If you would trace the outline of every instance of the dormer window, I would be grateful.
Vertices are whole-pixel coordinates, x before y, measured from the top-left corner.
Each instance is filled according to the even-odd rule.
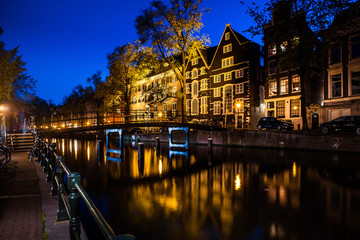
[[[223,53],[227,53],[232,51],[232,44],[228,44],[228,45],[223,46]]]

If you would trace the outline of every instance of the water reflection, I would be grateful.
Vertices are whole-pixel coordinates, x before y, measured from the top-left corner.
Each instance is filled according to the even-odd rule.
[[[87,191],[94,200],[101,199],[98,207],[106,216],[107,220],[117,233],[132,233],[139,239],[284,239],[358,239],[360,232],[360,191],[359,187],[360,179],[358,156],[349,154],[316,153],[315,152],[214,147],[210,156],[205,146],[194,147],[184,154],[174,154],[163,144],[160,149],[151,144],[144,144],[144,158],[138,159],[138,143],[123,144],[121,161],[112,161],[106,158],[106,146],[100,141],[65,140],[58,142],[58,147],[65,152],[65,159],[71,170],[80,172]],[[95,229],[85,217],[87,231]],[[91,233],[90,238],[98,239],[102,233]]]

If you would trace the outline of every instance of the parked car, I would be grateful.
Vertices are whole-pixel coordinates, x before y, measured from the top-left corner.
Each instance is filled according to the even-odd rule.
[[[268,130],[272,129],[276,129],[280,131],[280,130],[284,129],[289,130],[293,130],[294,126],[291,122],[280,120],[274,117],[264,117],[260,119],[259,120],[257,124],[257,129],[262,130],[260,129],[264,129],[264,128]]]
[[[325,123],[320,124],[320,130],[323,134],[327,134],[331,131],[336,132],[344,131],[343,132],[347,131],[348,132],[354,132],[358,135],[360,135],[360,116],[344,116],[340,117]]]

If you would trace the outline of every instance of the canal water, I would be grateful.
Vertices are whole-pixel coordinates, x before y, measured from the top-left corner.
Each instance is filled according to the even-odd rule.
[[[134,142],[124,142],[121,151],[121,157],[115,153],[108,154],[104,142],[69,139],[55,139],[59,154],[63,154],[69,169],[80,173],[83,186],[116,234],[132,233],[137,239],[295,239],[360,239],[360,159],[358,154],[251,148],[234,148],[214,147],[211,153],[206,146],[192,146],[188,152],[169,151],[168,144],[161,144],[160,148],[156,148],[154,143],[144,143],[144,159],[138,159],[138,144]],[[81,204],[81,220],[89,239],[102,239],[102,235],[85,206]]]

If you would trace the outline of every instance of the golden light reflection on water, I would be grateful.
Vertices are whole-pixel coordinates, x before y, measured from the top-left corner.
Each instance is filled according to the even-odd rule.
[[[74,142],[74,148],[75,160],[77,160],[78,154],[78,140],[75,139]]]
[[[162,161],[160,158],[159,163],[159,175],[163,174],[162,173]]]
[[[297,171],[296,164],[297,163],[293,162],[292,171],[292,176],[295,177],[296,177]]]
[[[62,150],[62,155],[66,154],[65,153],[65,141],[63,138],[62,140],[61,146]]]
[[[241,189],[241,182],[240,175],[238,174],[236,175],[235,184],[235,190],[237,190]]]
[[[87,148],[86,146],[87,154],[87,160],[90,161],[90,143],[91,142],[87,141]]]

